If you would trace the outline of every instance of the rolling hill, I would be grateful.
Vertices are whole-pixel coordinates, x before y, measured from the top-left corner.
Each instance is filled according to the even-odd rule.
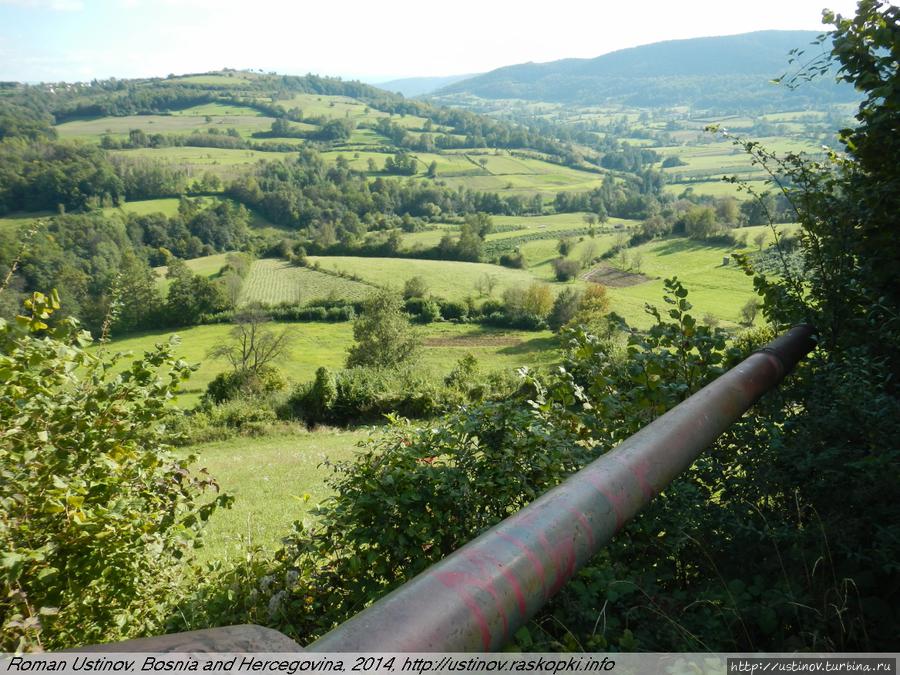
[[[628,105],[661,107],[684,106],[725,113],[743,110],[801,109],[808,105],[855,100],[855,93],[850,86],[838,84],[826,76],[792,91],[786,87],[773,85],[770,81],[788,71],[789,50],[808,47],[807,59],[821,52],[823,48],[809,46],[818,34],[811,31],[761,31],[737,35],[666,41],[617,51],[591,59],[567,59],[545,63],[528,63],[509,66],[446,86],[435,93],[437,97],[466,94],[492,99],[510,98],[577,104],[596,104],[617,103]]]
[[[449,86],[463,80],[475,77],[475,74],[462,74],[464,75],[435,76],[403,78],[389,81],[373,83],[378,88],[392,92],[398,92],[407,97],[412,97],[429,94],[443,87]]]

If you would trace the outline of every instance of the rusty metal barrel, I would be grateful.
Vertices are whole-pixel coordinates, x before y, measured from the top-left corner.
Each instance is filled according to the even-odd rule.
[[[791,329],[555,488],[308,646],[307,650],[322,652],[457,652],[496,651],[566,583],[583,565],[656,495],[692,464],[696,457],[769,390],[773,389],[815,344],[813,327],[802,325]]]

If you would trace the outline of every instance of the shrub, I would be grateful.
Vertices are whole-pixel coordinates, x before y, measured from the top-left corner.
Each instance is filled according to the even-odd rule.
[[[572,320],[576,316],[581,302],[582,296],[580,292],[571,288],[565,288],[557,295],[547,321],[552,330],[557,331]]]
[[[419,322],[425,324],[430,323],[441,318],[441,309],[439,304],[434,298],[428,298],[416,297],[407,300],[405,303],[405,310]]]
[[[407,280],[404,285],[403,294],[404,299],[408,300],[411,298],[421,298],[426,296],[428,292],[428,286],[424,279],[420,276],[414,276]]]
[[[516,269],[525,269],[525,260],[524,255],[519,251],[511,253],[504,253],[499,256],[499,263],[503,266]]]
[[[458,301],[444,301],[441,305],[440,312],[442,317],[446,320],[454,320],[463,321],[467,319],[469,314],[469,309],[466,303]]]
[[[196,539],[201,525],[216,508],[229,502],[223,495],[199,505],[200,493],[215,483],[190,473],[195,456],[177,457],[171,452],[171,431],[165,427],[168,401],[192,369],[173,355],[174,342],[160,345],[123,369],[116,367],[122,356],[87,350],[91,338],[71,319],[63,319],[50,328],[46,322],[59,307],[56,297],[35,293],[28,304],[30,316],[12,324],[0,320],[0,569],[0,614],[3,618],[0,645],[4,651],[65,648],[120,639],[160,629],[177,577],[177,561]]]
[[[223,426],[250,435],[262,433],[268,430],[269,426],[276,421],[277,417],[273,407],[264,399],[252,397],[229,400],[211,409],[209,413],[210,420],[213,425]]]
[[[219,404],[239,397],[267,395],[280,391],[285,388],[287,383],[282,374],[276,369],[270,366],[263,366],[256,371],[248,370],[233,370],[220,373],[211,381],[207,387],[206,397],[214,403]]]
[[[554,271],[557,280],[563,282],[571,280],[575,278],[580,270],[580,264],[574,260],[561,257],[553,260],[552,264]]]

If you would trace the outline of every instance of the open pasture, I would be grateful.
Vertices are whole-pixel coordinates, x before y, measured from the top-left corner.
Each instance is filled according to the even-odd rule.
[[[525,235],[538,234],[545,234],[549,237],[555,237],[557,232],[589,227],[584,219],[585,213],[563,213],[559,214],[536,216],[495,216],[491,218],[496,226],[503,227],[505,231],[492,232],[485,238],[489,241],[493,241]],[[596,224],[597,233],[611,229],[619,225],[626,227],[637,224],[637,222],[618,218],[611,218],[604,224]],[[511,225],[522,226],[515,230],[508,230],[504,228]]]
[[[401,289],[406,280],[418,275],[424,279],[431,293],[452,300],[461,300],[469,296],[480,298],[475,286],[484,275],[493,275],[498,281],[493,295],[498,298],[506,288],[514,286],[526,286],[535,280],[527,271],[510,269],[491,264],[435,260],[390,258],[346,257],[324,257],[310,256],[309,261],[318,263],[324,268],[358,274],[362,279],[379,286]]]
[[[56,215],[55,212],[45,211],[43,212],[23,212],[8,214],[0,218],[0,233],[8,232],[12,233],[17,232],[23,227],[25,227],[39,219]]]
[[[358,444],[377,431],[366,429],[340,431],[323,429],[307,432],[298,430],[294,434],[253,439],[240,438],[192,446],[190,452],[199,456],[195,468],[206,468],[219,483],[222,491],[234,497],[233,508],[214,512],[204,532],[204,546],[193,553],[197,562],[236,561],[252,547],[258,546],[269,553],[278,548],[281,538],[288,535],[292,522],[305,519],[312,509],[331,493],[324,480],[331,475],[331,470],[322,463],[326,460],[333,462],[350,460],[358,450]]]
[[[528,271],[537,278],[549,282],[555,281],[555,273],[551,262],[560,256],[557,248],[559,239],[552,238],[525,242],[519,247],[524,256]],[[587,236],[573,238],[573,247],[567,258],[579,261],[586,256],[592,259],[598,257],[607,251],[616,240],[617,234],[606,234],[591,238]]]
[[[638,255],[640,259],[639,272],[653,279],[645,283],[621,288],[609,288],[613,309],[635,325],[645,327],[652,321],[644,312],[645,303],[653,304],[664,310],[662,299],[664,278],[675,276],[689,289],[689,300],[693,305],[692,314],[699,320],[709,313],[726,324],[737,324],[740,319],[740,310],[748,300],[756,296],[753,289],[752,280],[739,269],[731,258],[733,252],[751,253],[756,248],[753,239],[760,232],[766,232],[766,244],[772,241],[771,229],[765,226],[742,228],[736,232],[740,235],[746,233],[749,244],[745,247],[715,245],[683,238],[673,238],[653,241],[627,251],[628,268],[633,265],[634,256]],[[723,265],[724,257],[729,257],[729,265]],[[789,224],[778,229],[793,229]]]
[[[678,183],[670,183],[664,186],[664,191],[677,197],[687,190],[691,190],[698,195],[706,195],[719,198],[724,197],[733,197],[739,200],[744,200],[750,198],[747,192],[739,190],[737,185],[718,179],[689,181]],[[760,179],[749,179],[741,177],[746,183],[758,192],[766,191],[767,187],[764,181]]]
[[[223,134],[230,128],[235,128],[242,136],[249,137],[253,132],[269,130],[274,118],[263,116],[251,109],[245,109],[243,114],[211,116],[211,121],[207,122],[205,115],[191,115],[181,110],[181,114],[163,115],[136,115],[116,117],[112,116],[90,119],[74,120],[55,126],[62,139],[79,139],[99,142],[100,137],[107,134],[126,138],[131,129],[142,129],[146,134],[161,133],[181,134],[198,133],[206,133],[209,128],[218,128]]]
[[[210,73],[194,75],[189,75],[171,78],[165,81],[175,84],[187,83],[191,84],[208,85],[226,85],[230,87],[239,86],[252,81],[255,77],[252,73],[241,71],[224,71],[221,73]]]
[[[428,346],[422,350],[417,362],[426,374],[436,377],[445,377],[458,360],[470,352],[485,370],[514,369],[523,366],[538,367],[556,362],[560,357],[550,331],[528,332],[484,327],[474,324],[434,323],[417,329]],[[216,324],[138,333],[112,341],[105,349],[113,351],[131,351],[139,354],[177,334],[181,339],[176,353],[190,363],[200,363],[199,368],[186,383],[175,404],[185,408],[196,405],[212,379],[230,366],[224,361],[207,358],[208,351],[228,340],[232,325]],[[277,365],[292,382],[304,382],[312,379],[320,366],[339,369],[344,365],[348,349],[353,343],[352,322],[331,323],[304,322],[273,324],[273,330],[286,330],[290,340],[287,353]]]
[[[279,303],[304,304],[317,299],[337,298],[351,300],[362,300],[373,291],[371,286],[353,280],[337,277],[307,268],[298,267],[280,259],[262,259],[254,262],[243,285],[240,304],[263,303],[274,305]]]
[[[394,115],[379,110],[351,97],[313,94],[297,94],[291,98],[278,101],[278,104],[287,110],[298,107],[302,112],[304,118],[320,117],[329,118],[345,118],[353,120],[357,125],[361,123],[377,123],[378,119],[388,117],[395,123],[408,129],[415,130],[421,129],[425,123],[425,118],[407,115],[406,116]]]
[[[229,253],[221,253],[208,256],[200,257],[184,261],[186,265],[194,274],[210,278],[216,276],[224,265],[226,264]],[[154,271],[160,279],[162,283],[165,279],[168,272],[168,266],[154,267]]]
[[[170,111],[169,115],[178,116],[200,116],[204,117],[243,116],[261,117],[264,114],[249,106],[213,102],[182,109]]]
[[[438,176],[451,187],[456,188],[460,186],[474,190],[518,194],[525,196],[536,194],[553,195],[561,191],[587,191],[597,187],[602,183],[603,175],[590,173],[551,164],[541,161],[539,166],[534,168],[532,172],[520,174],[490,174],[463,176],[441,176],[438,169]],[[540,160],[529,160],[536,162]]]
[[[159,198],[161,199],[141,200],[126,202],[118,207],[110,207],[103,210],[104,215],[110,215],[118,212],[145,215],[159,213],[171,217],[178,215],[179,198]],[[257,231],[267,233],[275,233],[283,231],[274,225],[263,216],[250,209],[250,226]],[[226,197],[204,196],[190,198],[198,201],[205,207],[217,201],[228,200],[234,205],[238,205],[235,201]]]
[[[264,152],[242,149],[231,149],[200,147],[177,146],[160,148],[143,148],[111,151],[112,155],[128,159],[155,160],[182,169],[190,175],[200,175],[207,172],[213,173],[224,180],[233,179],[258,161],[269,161],[287,158],[295,158],[298,154],[293,152],[283,153]]]

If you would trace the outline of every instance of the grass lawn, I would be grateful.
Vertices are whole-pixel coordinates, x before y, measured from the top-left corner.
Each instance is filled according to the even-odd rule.
[[[467,352],[476,357],[484,370],[513,369],[523,366],[541,367],[556,362],[559,357],[554,338],[549,331],[518,331],[483,327],[473,324],[436,323],[417,328],[425,344],[418,357],[418,364],[434,377],[444,377]],[[199,363],[200,367],[186,384],[176,403],[185,409],[196,405],[212,379],[228,367],[226,362],[209,359],[205,356],[214,347],[230,339],[231,326],[226,324],[189,327],[179,330],[164,330],[139,333],[114,340],[105,348],[112,351],[132,351],[139,354],[175,334],[181,338],[176,354],[190,363]],[[347,349],[353,344],[352,322],[332,323],[304,322],[272,324],[275,330],[287,330],[290,342],[288,352],[277,365],[292,382],[310,381],[319,367],[342,368],[345,362]]]
[[[753,239],[761,230],[767,233],[767,241],[771,240],[770,228],[761,226],[739,229],[738,234],[748,234],[749,247],[741,248],[713,245],[682,238],[675,238],[653,241],[628,251],[630,257],[639,252],[641,259],[640,272],[652,278],[648,282],[632,286],[609,289],[613,309],[637,326],[648,326],[651,320],[644,312],[645,303],[655,304],[662,311],[665,306],[662,300],[664,278],[675,276],[686,286],[690,294],[688,299],[693,305],[692,314],[699,320],[708,312],[727,324],[737,324],[740,319],[740,310],[749,299],[755,297],[751,279],[740,271],[731,259],[726,267],[722,259],[735,251],[748,252],[754,250]]]
[[[489,264],[435,260],[389,258],[310,256],[309,261],[318,263],[324,268],[354,273],[376,285],[401,289],[406,280],[415,276],[423,277],[431,293],[448,299],[461,300],[469,296],[480,297],[474,285],[486,274],[497,276],[498,282],[493,295],[498,298],[506,287],[530,284],[534,279],[526,270],[515,270]]]
[[[316,299],[341,298],[356,300],[363,299],[373,291],[373,287],[359,282],[330,275],[307,268],[293,266],[288,262],[278,259],[262,259],[254,262],[243,285],[240,303],[245,304],[253,302],[267,303],[272,305],[281,303],[304,304]]]
[[[245,138],[253,132],[269,130],[274,118],[262,116],[252,109],[244,109],[237,115],[210,115],[211,121],[207,122],[205,116],[185,114],[175,115],[147,115],[113,116],[69,121],[55,127],[61,139],[78,139],[99,141],[101,136],[108,134],[117,137],[127,137],[131,129],[142,129],[146,134],[159,133],[187,134],[199,132],[204,133],[210,128],[219,128],[223,134],[229,128],[236,128]]]
[[[196,559],[201,562],[238,559],[250,546],[260,546],[268,552],[278,548],[281,538],[288,534],[293,521],[303,520],[312,509],[331,493],[324,481],[332,471],[321,464],[327,459],[334,462],[350,459],[358,451],[357,444],[368,437],[375,430],[336,431],[326,430],[307,432],[298,429],[296,434],[259,438],[239,438],[190,447],[189,451],[198,456],[196,467],[205,467],[219,483],[222,490],[235,498],[231,509],[220,510],[213,515],[206,528],[203,547],[196,552]]]
[[[8,214],[0,218],[0,233],[5,232],[15,233],[22,227],[28,225],[41,218],[48,218],[57,215],[54,211],[42,211],[40,212],[20,212]]]

